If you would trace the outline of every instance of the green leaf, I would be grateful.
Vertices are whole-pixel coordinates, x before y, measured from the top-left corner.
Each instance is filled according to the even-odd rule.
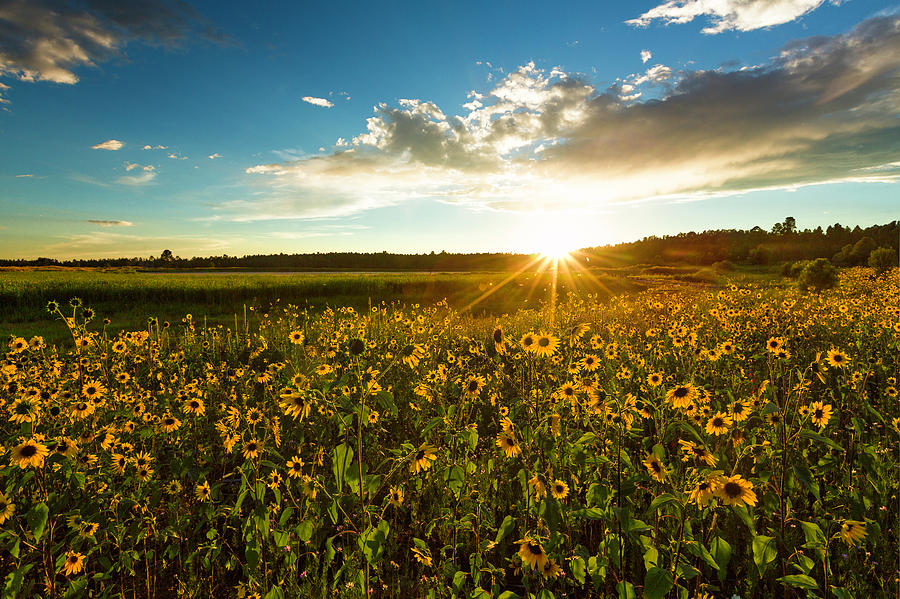
[[[468,575],[465,571],[457,571],[454,575],[452,581],[452,587],[455,592],[460,593]]]
[[[332,466],[336,484],[338,490],[342,490],[346,477],[347,470],[353,462],[354,452],[350,445],[342,444],[334,448],[332,457],[333,461]]]
[[[644,597],[647,599],[663,599],[671,589],[674,583],[671,575],[668,570],[657,567],[652,567],[647,572],[644,582]]]
[[[665,493],[654,498],[649,507],[646,514],[650,515],[663,506],[667,505],[670,503],[676,502],[680,511],[680,504],[677,504],[677,498],[671,494]]]
[[[739,506],[732,506],[733,511],[741,520],[748,528],[751,535],[756,536],[755,524],[753,518],[750,516],[746,506],[741,505]]]
[[[326,542],[325,561],[323,569],[323,572],[327,571],[328,568],[331,564],[336,554],[333,544],[334,537],[329,537]]]
[[[555,595],[548,589],[543,589],[537,594],[536,599],[555,599]]]
[[[719,568],[718,575],[719,580],[722,581],[726,578],[728,565],[732,556],[732,549],[729,543],[720,537],[714,537],[710,544],[710,551]]]
[[[382,390],[377,393],[375,397],[376,400],[383,411],[395,417],[398,415],[398,409],[394,401],[393,395],[389,391]]]
[[[298,536],[299,540],[304,542],[309,541],[312,537],[315,531],[315,523],[311,520],[306,520],[297,526],[295,530]]]
[[[633,585],[626,581],[621,581],[615,587],[618,594],[619,599],[638,599]]]
[[[503,591],[498,597],[498,599],[520,599],[519,595],[511,591]]]
[[[843,452],[845,449],[832,440],[825,437],[813,431],[806,429],[800,429],[800,436],[819,442],[829,447]]]
[[[277,586],[270,589],[268,593],[265,595],[264,599],[284,599],[284,592]]]
[[[806,466],[795,464],[792,467],[794,474],[798,480],[800,480],[815,497],[817,500],[821,501],[820,494],[819,485],[813,478],[811,471]]]
[[[389,532],[389,525],[387,521],[380,520],[377,527],[368,527],[364,533],[358,538],[358,543],[367,561],[373,565],[379,561],[383,555],[384,551],[384,545]]]
[[[446,470],[446,480],[448,487],[454,495],[455,497],[459,497],[460,489],[461,491],[465,478],[465,472],[460,466],[454,465]]]
[[[824,533],[818,525],[812,522],[800,521],[800,523],[806,539],[805,548],[811,548],[824,547],[826,541]]]
[[[504,519],[499,528],[497,534],[495,538],[495,543],[499,543],[507,536],[512,532],[515,527],[515,521],[513,517],[508,514]]]
[[[777,546],[774,538],[762,535],[757,535],[752,542],[754,561],[757,567],[760,577],[762,579],[769,564],[777,558]]]
[[[581,557],[574,557],[570,562],[570,569],[575,580],[580,584],[584,584],[586,577],[586,565],[584,559]]]
[[[36,541],[39,541],[42,536],[45,529],[49,513],[49,507],[43,502],[36,505],[30,510],[26,516],[27,522],[33,533]]]
[[[600,520],[604,518],[605,514],[603,510],[596,508],[583,508],[570,511],[572,516],[585,518],[593,520]]]
[[[796,575],[790,575],[778,578],[778,581],[786,585],[807,590],[818,590],[819,588],[817,583],[814,579],[806,575],[798,574]]]

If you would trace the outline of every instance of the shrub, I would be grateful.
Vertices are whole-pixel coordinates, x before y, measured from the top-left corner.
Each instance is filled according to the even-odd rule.
[[[806,264],[801,273],[799,279],[799,286],[804,289],[811,287],[817,290],[832,288],[837,284],[837,270],[827,258],[819,258]]]
[[[734,264],[728,260],[716,261],[712,266],[715,271],[721,273],[728,272],[732,272],[735,268]]]
[[[882,247],[872,251],[869,255],[868,260],[868,265],[876,270],[877,274],[882,274],[898,264],[898,252],[888,247]]]
[[[797,279],[802,273],[805,268],[810,262],[806,260],[792,262],[788,262],[783,265],[781,271],[781,275],[793,279]]]

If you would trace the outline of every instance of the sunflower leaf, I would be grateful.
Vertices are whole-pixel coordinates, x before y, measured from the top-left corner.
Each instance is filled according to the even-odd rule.
[[[499,528],[497,534],[495,538],[495,543],[500,543],[515,527],[515,521],[513,517],[508,514],[504,519]]]
[[[36,505],[30,510],[26,516],[26,520],[34,535],[36,541],[40,540],[43,534],[48,519],[49,509],[46,503],[41,503]]]
[[[799,574],[795,575],[789,575],[778,578],[777,580],[783,584],[797,588],[808,590],[818,590],[819,588],[817,583],[814,579],[806,575]]]
[[[775,538],[762,535],[758,535],[752,540],[753,556],[757,568],[761,579],[762,578],[770,563],[776,559],[778,554]]]
[[[666,596],[674,584],[671,573],[668,570],[653,566],[648,570],[644,580],[644,592],[643,596],[647,599],[661,599]]]

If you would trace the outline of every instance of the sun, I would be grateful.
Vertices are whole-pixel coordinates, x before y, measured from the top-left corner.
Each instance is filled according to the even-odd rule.
[[[569,257],[571,252],[577,249],[577,243],[570,237],[566,236],[564,232],[549,231],[545,230],[535,238],[535,246],[538,252],[544,259],[563,260]]]

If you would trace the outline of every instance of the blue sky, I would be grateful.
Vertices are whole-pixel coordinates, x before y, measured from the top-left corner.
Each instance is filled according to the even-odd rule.
[[[535,251],[562,245],[574,248],[692,230],[766,226],[792,214],[801,228],[835,223],[868,225],[896,220],[900,155],[900,14],[897,4],[859,0],[740,0],[606,3],[457,3],[424,7],[421,3],[344,3],[299,8],[293,3],[17,0],[0,2],[0,257],[148,256],[167,248],[181,256],[318,251]]]

